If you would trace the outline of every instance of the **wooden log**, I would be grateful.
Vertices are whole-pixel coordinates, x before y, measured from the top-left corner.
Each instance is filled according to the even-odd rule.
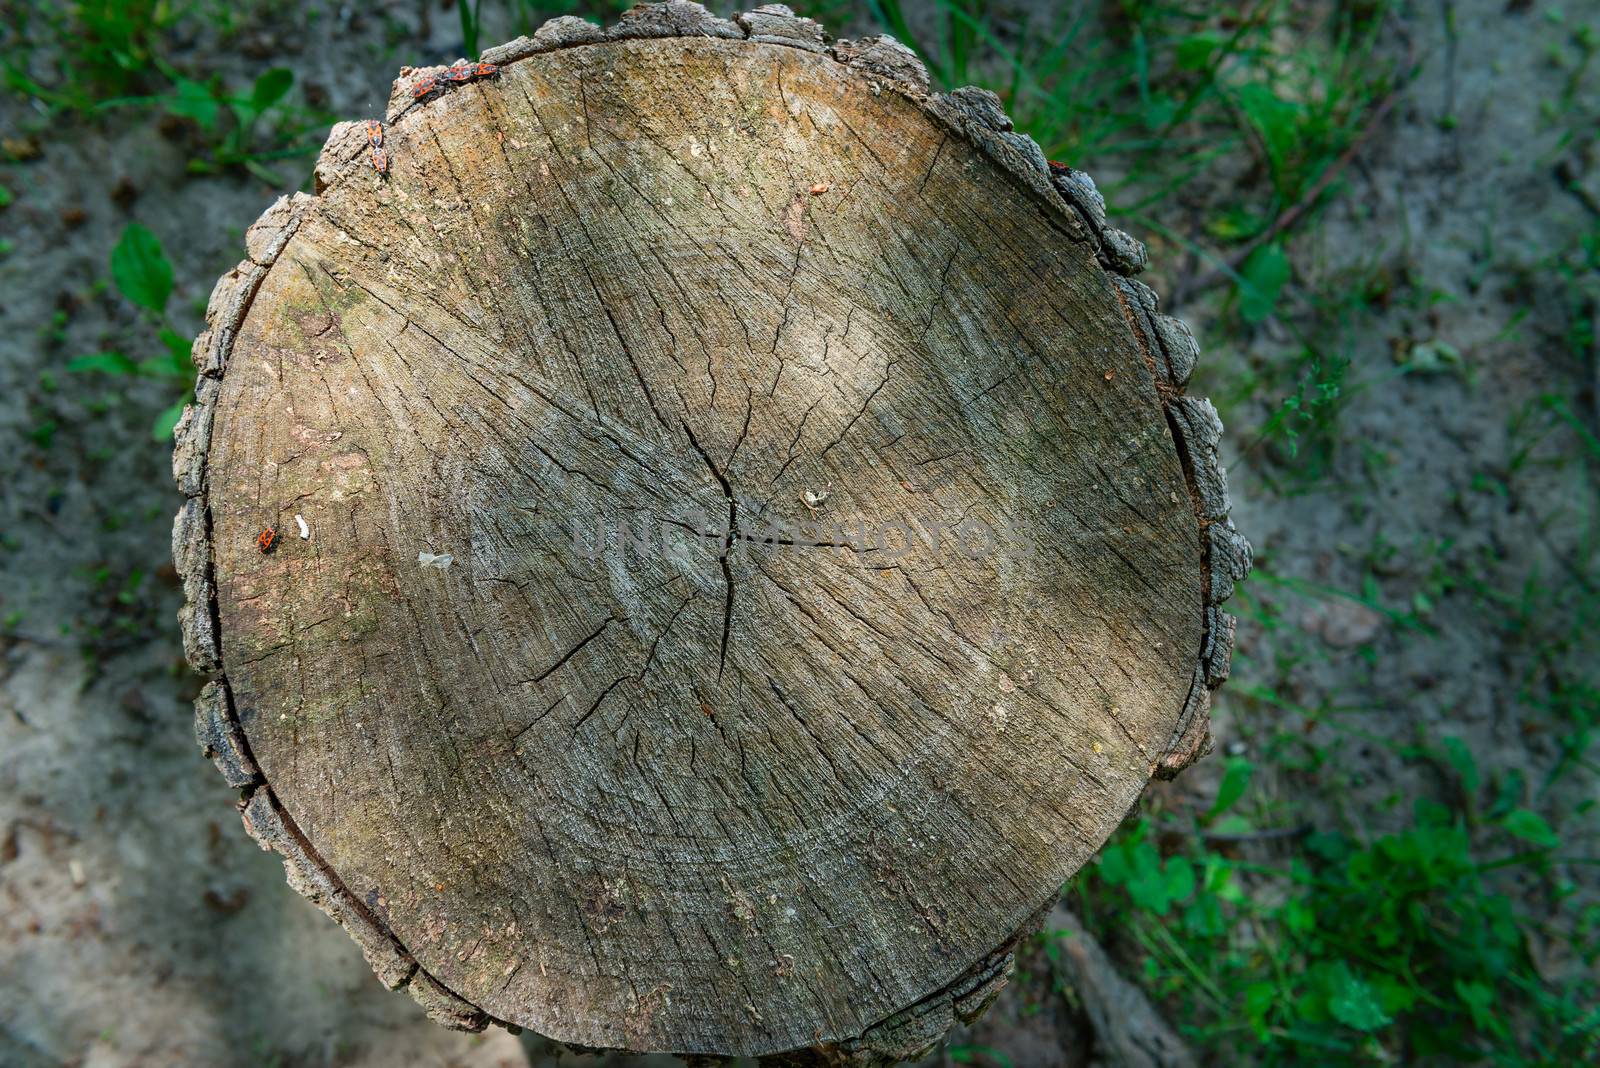
[[[378,172],[365,123],[336,126],[317,165],[318,193],[281,199],[248,231],[248,259],[219,282],[195,354],[201,385],[179,428],[173,471],[187,499],[174,531],[188,657],[213,679],[197,704],[200,741],[237,788],[249,831],[283,856],[290,881],[348,929],[387,985],[406,988],[448,1026],[508,1024],[588,1047],[873,1063],[911,1056],[981,1009],[1005,981],[1010,951],[1123,818],[1152,774],[1170,775],[1206,749],[1208,693],[1225,677],[1233,624],[1214,607],[1248,565],[1248,547],[1229,526],[1215,410],[1184,395],[1194,340],[1136,280],[1144,248],[1111,228],[1088,176],[1045,161],[986,91],[933,94],[914,54],[887,38],[835,42],[776,4],[726,21],[676,0],[634,9],[607,31],[568,17],[487,54],[499,71],[451,80],[442,69],[403,71],[381,134],[388,171]]]
[[[1142,991],[1120,975],[1101,946],[1064,903],[1057,903],[1046,921],[1050,937],[1056,941],[1056,951],[1051,957],[1054,971],[1063,979],[1082,1005],[1094,1032],[1096,1063],[1122,1068],[1196,1068],[1197,1060],[1178,1035],[1149,1002]]]

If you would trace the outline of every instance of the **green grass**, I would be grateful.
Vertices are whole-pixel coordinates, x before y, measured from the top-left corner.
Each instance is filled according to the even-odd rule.
[[[174,270],[156,236],[147,228],[135,222],[125,228],[110,257],[110,272],[114,285],[123,298],[138,311],[145,328],[153,332],[162,350],[160,354],[139,359],[117,349],[81,355],[66,363],[66,370],[72,373],[161,379],[173,383],[180,395],[158,413],[151,423],[151,436],[158,441],[170,440],[185,405],[193,399],[195,373],[191,358],[193,339],[175,330],[167,310],[174,286]]]
[[[84,0],[67,4],[25,2],[6,6],[1,16],[0,65],[7,88],[58,107],[86,109],[96,101],[136,90],[153,80],[163,37],[182,19],[184,8],[164,0]]]
[[[1004,37],[987,21],[983,0],[937,3],[936,35],[919,37],[898,0],[868,0],[884,26],[918,48],[937,83],[950,87],[978,81],[999,93],[1019,127],[1034,136],[1049,157],[1099,174],[1110,211],[1150,223],[1160,208],[1199,184],[1213,184],[1221,176],[1245,179],[1238,201],[1212,204],[1204,234],[1173,235],[1221,267],[1227,250],[1260,237],[1328,172],[1359,135],[1373,107],[1405,74],[1379,52],[1387,11],[1385,5],[1334,5],[1323,15],[1308,15],[1306,6],[1271,0],[1252,5],[1241,19],[1225,19],[1213,4],[1129,1],[1099,6],[1071,6],[1051,19],[1014,27]],[[1262,291],[1246,293],[1246,317],[1259,322],[1284,281],[1280,250],[1263,253],[1249,273]]]
[[[226,86],[219,77],[193,66],[205,60],[173,45],[174,40],[205,33],[221,52],[237,30],[238,10],[212,0],[85,0],[64,6],[27,0],[0,13],[0,73],[8,90],[46,106],[46,127],[62,122],[65,114],[108,123],[159,114],[194,131],[190,172],[208,175],[242,167],[276,188],[292,184],[270,167],[274,161],[308,157],[318,150],[333,119],[329,113],[295,103],[290,93],[296,77],[287,67],[277,67],[258,73],[247,87]],[[189,68],[173,58],[185,52]]]
[[[1595,984],[1600,914],[1577,890],[1573,875],[1594,864],[1588,807],[1557,805],[1576,777],[1600,774],[1591,750],[1600,719],[1600,435],[1582,399],[1551,387],[1507,414],[1504,457],[1476,472],[1432,530],[1403,544],[1361,524],[1394,459],[1348,431],[1348,413],[1403,377],[1474,389],[1474,361],[1425,327],[1431,313],[1474,294],[1448,294],[1385,248],[1335,273],[1322,268],[1304,241],[1342,199],[1348,158],[1412,72],[1386,0],[1258,1],[1237,10],[1182,0],[1125,0],[1062,7],[1025,24],[983,0],[939,0],[930,12],[893,0],[797,5],[832,28],[865,17],[919,50],[940,87],[986,84],[1050,157],[1095,174],[1114,220],[1150,240],[1163,293],[1218,300],[1196,391],[1216,398],[1242,454],[1233,474],[1276,499],[1324,497],[1344,507],[1354,541],[1337,554],[1348,582],[1287,572],[1267,544],[1231,606],[1263,640],[1240,653],[1223,700],[1250,754],[1212,757],[1216,791],[1197,803],[1154,801],[1067,890],[1078,910],[1208,1062],[1233,1064],[1351,1064],[1431,1059],[1516,1065],[1600,1060],[1600,991]],[[274,66],[229,85],[175,43],[198,32],[225,48],[244,15],[214,0],[88,0],[62,5],[26,1],[0,10],[0,73],[8,90],[42,104],[47,124],[175,121],[193,136],[190,174],[283,181],[272,166],[313,152],[330,117],[299,103],[294,73]],[[126,339],[64,365],[103,389],[86,403],[91,415],[116,408],[133,379],[159,379],[165,394],[149,414],[150,437],[166,439],[193,386],[188,337],[173,325],[173,269],[153,234],[136,224],[124,230],[109,263],[110,283],[134,314]],[[1384,682],[1382,658],[1445,639],[1465,612],[1488,621],[1511,697],[1499,716],[1555,740],[1555,756],[1524,772],[1419,714],[1425,699]],[[1540,312],[1514,316],[1503,334],[1551,352],[1564,381],[1594,380],[1600,222],[1514,268],[1486,226],[1481,271],[1468,288],[1508,285]],[[1486,502],[1537,510],[1545,526],[1578,531],[1569,553],[1515,568],[1469,535],[1467,516]],[[534,5],[523,0],[460,0],[443,8],[468,55],[566,11],[609,20],[627,3]],[[1597,43],[1592,27],[1574,24],[1550,58],[1567,75],[1542,120],[1566,131],[1562,152],[1588,129],[1579,107]],[[1303,633],[1304,614],[1353,605],[1379,620],[1373,640],[1335,654]],[[97,568],[86,576],[109,604],[125,608],[148,598],[150,568]],[[1398,308],[1422,325],[1395,339],[1392,360],[1368,359],[1380,325]],[[1300,676],[1337,655],[1346,686],[1308,693]],[[64,429],[40,407],[24,432],[36,448],[49,449]],[[954,1063],[1010,1063],[1005,1049],[966,1044],[946,1051]],[[1376,803],[1371,778],[1386,772],[1409,777]],[[64,320],[39,328],[45,346],[62,345]],[[416,59],[414,42],[394,38],[399,62]]]
[[[1275,579],[1268,570],[1246,582],[1233,608],[1277,636],[1277,662],[1261,665],[1241,656],[1230,692],[1259,763],[1228,759],[1214,802],[1207,807],[1152,805],[1150,813],[1122,832],[1070,889],[1086,920],[1141,969],[1138,979],[1169,1008],[1196,1046],[1225,1063],[1277,1064],[1415,1062],[1522,1064],[1587,1063],[1600,1053],[1599,908],[1578,903],[1568,872],[1598,863],[1579,828],[1590,816],[1592,801],[1568,813],[1573,827],[1553,826],[1544,813],[1550,782],[1530,782],[1517,768],[1484,770],[1463,738],[1416,725],[1415,743],[1396,742],[1367,725],[1399,711],[1322,696],[1310,707],[1289,696],[1297,665],[1317,651],[1288,639],[1300,603],[1343,597],[1379,612],[1389,631],[1429,640],[1440,632],[1414,609],[1388,609],[1378,589],[1355,596],[1302,581]],[[1358,803],[1351,749],[1384,748],[1400,764],[1428,768],[1437,786],[1407,806],[1415,791],[1397,789],[1377,808]],[[1532,660],[1547,661],[1564,643],[1585,643],[1588,679],[1574,699],[1593,703],[1593,621],[1553,609],[1537,588],[1529,590],[1528,617],[1566,633],[1541,633],[1530,643]],[[1525,722],[1558,724],[1566,711],[1532,702],[1524,689]],[[1302,784],[1289,792],[1254,783],[1253,772]],[[1552,965],[1551,947],[1561,945],[1564,968]],[[1340,823],[1316,825],[1332,808]],[[1499,579],[1491,570],[1478,572],[1480,583]],[[1352,670],[1350,688],[1367,689]],[[1466,576],[1444,580],[1467,589]]]
[[[483,47],[519,36],[532,35],[546,20],[562,15],[575,15],[603,24],[615,21],[616,16],[633,6],[632,0],[599,0],[592,2],[577,0],[552,0],[542,3],[529,0],[494,0],[486,5],[483,0],[456,0],[455,7],[461,31],[464,53],[468,58],[477,59]],[[842,6],[834,3],[830,8]]]
[[[1483,801],[1475,829],[1463,813],[1423,799],[1408,826],[1381,835],[1359,828],[1306,833],[1287,857],[1262,862],[1241,860],[1237,851],[1207,841],[1207,824],[1232,838],[1247,837],[1257,824],[1221,805],[1203,818],[1142,820],[1119,835],[1074,886],[1071,894],[1087,919],[1143,962],[1142,984],[1172,1006],[1192,1042],[1227,1057],[1267,1064],[1349,1063],[1426,1058],[1536,1065],[1552,1055],[1577,1063],[1600,1053],[1600,1020],[1587,1016],[1600,994],[1592,970],[1600,951],[1596,915],[1562,917],[1560,881],[1550,874],[1560,857],[1560,838],[1540,816],[1506,791]],[[1530,936],[1554,921],[1570,920],[1571,948],[1589,971],[1588,977],[1551,984],[1540,973]],[[1554,914],[1529,914],[1501,889],[1511,869],[1549,881]],[[1479,806],[1480,785],[1469,752],[1454,748],[1463,792]]]

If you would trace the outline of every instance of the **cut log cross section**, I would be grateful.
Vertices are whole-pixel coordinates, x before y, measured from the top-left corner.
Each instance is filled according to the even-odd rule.
[[[383,135],[387,174],[374,169],[366,124],[336,126],[317,167],[318,193],[281,199],[248,233],[249,258],[219,283],[196,352],[201,384],[179,430],[174,469],[187,499],[174,531],[189,659],[213,678],[198,701],[201,742],[241,793],[247,827],[284,858],[291,882],[351,931],[382,978],[458,1028],[504,1022],[580,1046],[869,1062],[910,1056],[980,1009],[1006,979],[1010,949],[1125,816],[1152,775],[1170,775],[1206,748],[1208,693],[1226,676],[1232,622],[1216,608],[1248,564],[1248,548],[1227,522],[1215,411],[1184,394],[1195,343],[1136,280],[1144,249],[1108,226],[1092,181],[1044,159],[984,91],[933,94],[914,55],[887,38],[829,43],[815,24],[773,5],[726,21],[679,1],[634,9],[609,31],[566,18],[485,55],[499,72],[413,97],[428,69],[402,73]]]

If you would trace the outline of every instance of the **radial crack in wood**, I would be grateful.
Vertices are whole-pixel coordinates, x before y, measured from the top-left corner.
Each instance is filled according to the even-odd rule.
[[[1109,228],[1092,181],[1044,160],[986,93],[931,96],[916,58],[889,38],[834,43],[779,4],[725,21],[677,0],[633,11],[608,33],[567,18],[493,51],[499,72],[412,98],[431,71],[404,72],[384,135],[388,174],[372,168],[359,126],[336,127],[317,167],[319,195],[284,198],[249,232],[249,259],[219,283],[195,356],[203,384],[179,428],[173,471],[189,500],[174,531],[189,656],[217,677],[199,700],[198,737],[244,798],[251,832],[284,856],[291,882],[352,931],[380,973],[454,1027],[504,1021],[580,1046],[727,1054],[794,1052],[842,1064],[906,1057],[985,1004],[1009,972],[1009,948],[1113,830],[1154,773],[1171,774],[1205,750],[1208,690],[1226,677],[1233,623],[1213,606],[1249,566],[1249,547],[1228,524],[1214,409],[1183,396],[1194,340],[1129,274],[1144,266],[1143,247]]]

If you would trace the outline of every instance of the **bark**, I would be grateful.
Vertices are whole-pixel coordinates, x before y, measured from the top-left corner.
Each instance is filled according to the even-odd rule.
[[[1120,975],[1102,947],[1065,904],[1056,904],[1046,923],[1057,943],[1056,970],[1084,1007],[1094,1033],[1095,1062],[1115,1068],[1194,1068],[1198,1063],[1193,1054],[1137,987]]]
[[[199,400],[180,424],[173,469],[186,496],[173,543],[189,601],[182,618],[190,662],[215,677],[198,704],[201,742],[241,792],[248,829],[283,857],[291,882],[348,928],[388,986],[406,988],[450,1026],[519,1025],[579,1046],[717,1054],[805,1053],[813,1062],[862,1063],[911,1055],[981,1008],[1006,979],[1010,948],[1122,819],[1152,774],[1171,774],[1205,750],[1209,691],[1225,677],[1233,623],[1214,607],[1248,564],[1248,546],[1228,527],[1215,410],[1184,395],[1194,340],[1136,280],[1144,248],[1111,228],[1088,177],[1047,163],[984,91],[931,94],[915,56],[887,38],[838,43],[775,5],[725,21],[677,1],[635,9],[608,31],[568,18],[488,53],[499,74],[412,98],[427,70],[401,72],[383,134],[388,174],[375,170],[364,123],[336,126],[317,166],[318,193],[282,199],[248,232],[249,258],[219,282],[196,353]]]

